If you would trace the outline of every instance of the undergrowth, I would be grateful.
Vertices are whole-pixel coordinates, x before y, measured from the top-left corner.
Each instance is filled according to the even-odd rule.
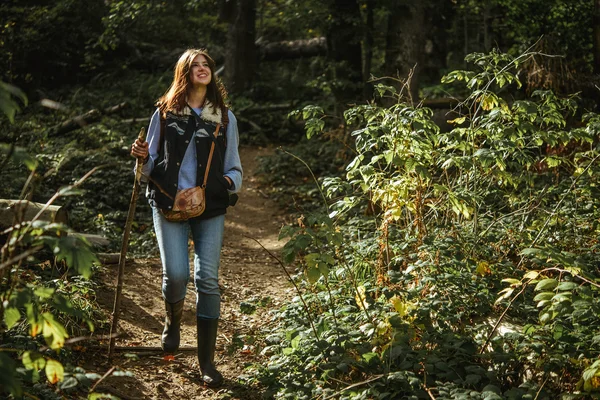
[[[475,70],[451,72],[442,82],[464,82],[471,96],[455,110],[460,116],[451,122],[456,128],[443,132],[432,120],[432,110],[406,103],[393,86],[376,85],[378,95],[395,100],[389,108],[372,103],[346,110],[346,122],[353,130],[353,156],[340,175],[331,158],[319,158],[319,151],[328,147],[318,140],[300,155],[321,177],[310,183],[310,173],[297,174],[298,159],[280,154],[266,163],[282,170],[280,182],[269,176],[270,182],[287,187],[278,191],[309,200],[296,224],[283,228],[280,238],[288,238],[281,258],[297,267],[298,296],[278,312],[279,324],[270,332],[264,354],[271,356],[266,366],[256,366],[256,378],[269,388],[274,398],[315,399],[575,399],[600,398],[600,346],[599,255],[600,211],[597,207],[600,148],[600,117],[577,106],[577,96],[559,98],[550,91],[533,91],[530,97],[519,91],[518,68],[534,54],[525,54],[517,58],[496,52],[467,56]],[[303,109],[309,136],[318,134],[324,128],[322,110],[314,106]],[[312,188],[300,194],[303,179]]]

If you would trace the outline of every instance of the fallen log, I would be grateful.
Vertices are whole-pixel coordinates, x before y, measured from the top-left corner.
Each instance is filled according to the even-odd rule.
[[[20,200],[0,199],[0,228],[7,228],[11,226],[16,222],[32,220],[42,209],[45,205],[45,204],[24,200]],[[51,205],[45,209],[39,218],[41,220],[62,223],[68,226],[69,220],[68,213],[64,207],[56,205]]]
[[[119,262],[120,253],[97,253],[98,260],[103,264],[105,265],[118,264]]]
[[[249,114],[264,113],[279,111],[290,109],[295,107],[297,103],[287,102],[289,103],[273,104],[269,104],[258,106],[251,106],[243,108],[236,111],[239,113],[245,115]]]
[[[84,238],[88,241],[92,248],[97,249],[107,247],[110,245],[110,241],[105,237],[101,235],[81,233],[76,232],[69,234],[76,237]]]
[[[139,117],[135,118],[125,119],[121,120],[122,123],[125,123],[133,125],[133,124],[142,123],[146,124],[149,122],[150,118],[151,117]]]
[[[326,55],[327,51],[326,37],[317,37],[317,38],[288,41],[273,42],[265,43],[257,42],[258,52],[262,60],[267,61],[271,61],[287,59],[307,58],[322,55]]]
[[[93,109],[83,114],[68,120],[51,128],[47,132],[47,136],[54,136],[67,133],[93,123],[98,122],[103,115],[108,115],[116,113],[127,107],[128,103],[124,102],[117,105],[101,110],[97,109]]]

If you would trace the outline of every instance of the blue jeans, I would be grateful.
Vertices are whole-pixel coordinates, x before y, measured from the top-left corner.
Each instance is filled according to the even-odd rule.
[[[218,284],[218,273],[223,236],[225,215],[221,215],[204,220],[193,219],[183,222],[169,222],[156,207],[152,207],[153,213],[154,227],[159,246],[163,269],[163,277],[162,290],[164,299],[170,303],[175,303],[185,298],[189,274],[188,236],[191,228],[192,237],[194,244],[194,279],[197,295],[196,308],[198,317],[213,319],[220,317],[220,292]]]

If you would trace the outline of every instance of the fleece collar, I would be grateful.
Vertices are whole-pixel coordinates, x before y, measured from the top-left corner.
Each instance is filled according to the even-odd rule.
[[[215,124],[221,123],[222,119],[222,113],[220,108],[214,106],[209,100],[205,100],[204,104],[201,111],[200,118],[208,122]],[[190,115],[194,112],[189,105],[184,108],[182,115],[186,115],[186,116]]]

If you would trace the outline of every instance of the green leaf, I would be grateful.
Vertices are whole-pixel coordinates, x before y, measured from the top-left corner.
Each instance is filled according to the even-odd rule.
[[[542,324],[544,324],[552,320],[552,314],[548,312],[545,312],[541,314],[539,319]]]
[[[466,118],[467,117],[459,117],[452,120],[450,120],[446,121],[450,124],[454,124],[459,125],[465,122]]]
[[[110,394],[96,392],[94,392],[90,394],[89,393],[88,400],[120,400],[120,398]]]
[[[304,258],[307,265],[307,266],[311,267],[315,267],[319,260],[320,254],[318,253],[309,253],[311,254],[307,254]]]
[[[64,380],[64,369],[61,363],[57,361],[52,359],[48,359],[46,363],[45,369],[46,377],[50,383],[55,384]]]
[[[51,288],[42,287],[38,287],[34,290],[34,294],[40,298],[42,300],[48,299],[52,297],[55,291],[55,289]]]
[[[54,349],[58,349],[63,347],[65,339],[69,336],[68,335],[62,324],[55,320],[53,315],[47,312],[42,314],[43,324],[42,331],[47,343],[50,348]]]
[[[24,105],[27,105],[28,103],[27,97],[24,92],[15,86],[8,84],[4,82],[0,81],[0,111],[9,118],[10,123],[14,123],[14,117],[17,112],[20,111],[20,105],[11,97],[15,97],[21,100]]]
[[[46,361],[42,355],[36,352],[31,351],[27,351],[23,353],[22,360],[24,367],[29,370],[35,369],[36,370],[40,370],[44,368],[46,364]]]
[[[535,288],[536,291],[547,290],[553,290],[558,285],[558,281],[556,279],[552,278],[546,278],[548,279],[544,279],[539,282],[538,283]]]
[[[301,339],[301,335],[296,335],[291,341],[291,345],[293,349],[298,349]]]
[[[563,292],[555,295],[552,299],[553,302],[562,302],[566,301],[571,302],[572,293],[568,292]]]
[[[293,243],[294,249],[299,250],[305,250],[312,242],[312,237],[306,234],[299,234],[293,239]]]
[[[23,394],[22,387],[16,373],[17,366],[14,360],[3,352],[0,352],[0,386],[4,392],[7,392],[11,394],[16,398],[21,398]]]
[[[564,327],[561,325],[556,325],[553,332],[553,338],[556,340],[558,340],[563,336],[564,332]]]
[[[335,264],[335,260],[334,257],[328,254],[321,254],[321,260],[325,263],[329,265],[333,265]]]
[[[482,377],[480,375],[474,374],[468,374],[465,379],[465,384],[468,385],[475,385],[480,382]]]
[[[317,266],[313,266],[311,267],[307,267],[306,272],[307,279],[308,279],[311,284],[313,284],[318,281],[322,275],[320,270]]]
[[[256,305],[253,304],[248,302],[242,301],[240,304],[240,312],[243,314],[249,315],[253,314],[256,310]]]
[[[576,283],[572,282],[563,281],[558,285],[557,289],[561,291],[570,291],[575,290],[578,286]]]
[[[525,248],[527,249],[523,249],[520,253],[520,255],[527,255],[527,256],[531,255],[536,256],[540,256],[540,254],[543,258],[543,250],[536,248]]]
[[[73,186],[69,185],[69,186],[62,187],[58,190],[57,194],[62,197],[71,196],[78,196],[84,193],[84,191],[83,190]]]
[[[539,271],[535,271],[531,270],[533,271],[528,271],[524,276],[525,279],[536,280],[539,275]]]
[[[555,294],[554,292],[541,292],[534,297],[533,301],[538,302],[538,301],[549,300],[553,298]]]
[[[362,354],[362,358],[368,363],[372,362],[370,361],[377,358],[380,356],[378,354],[373,352],[368,352],[370,353],[366,353]]]
[[[65,380],[60,383],[59,382],[59,387],[61,390],[65,390],[70,389],[76,387],[79,383],[79,382],[76,378],[72,376],[68,376]]]
[[[20,313],[18,309],[13,307],[9,307],[4,310],[4,321],[7,327],[7,329],[11,329],[20,319],[21,317]]]
[[[54,253],[59,261],[64,259],[68,267],[73,268],[86,279],[90,277],[92,272],[92,265],[99,262],[89,245],[78,237],[70,236],[60,238],[54,249]]]
[[[596,376],[600,370],[600,369],[596,368],[589,368],[585,370],[583,374],[583,378],[585,381],[589,381],[590,380]]]
[[[31,171],[37,168],[38,164],[37,159],[28,154],[23,148],[17,147],[12,148],[11,159],[15,164],[23,164]],[[8,154],[11,148],[9,144],[0,143],[0,153]]]
[[[112,373],[112,376],[119,377],[134,377],[133,372],[129,371],[117,370]]]
[[[294,261],[296,254],[294,250],[291,246],[289,247],[286,245],[282,251],[282,259],[285,264],[290,264]]]

